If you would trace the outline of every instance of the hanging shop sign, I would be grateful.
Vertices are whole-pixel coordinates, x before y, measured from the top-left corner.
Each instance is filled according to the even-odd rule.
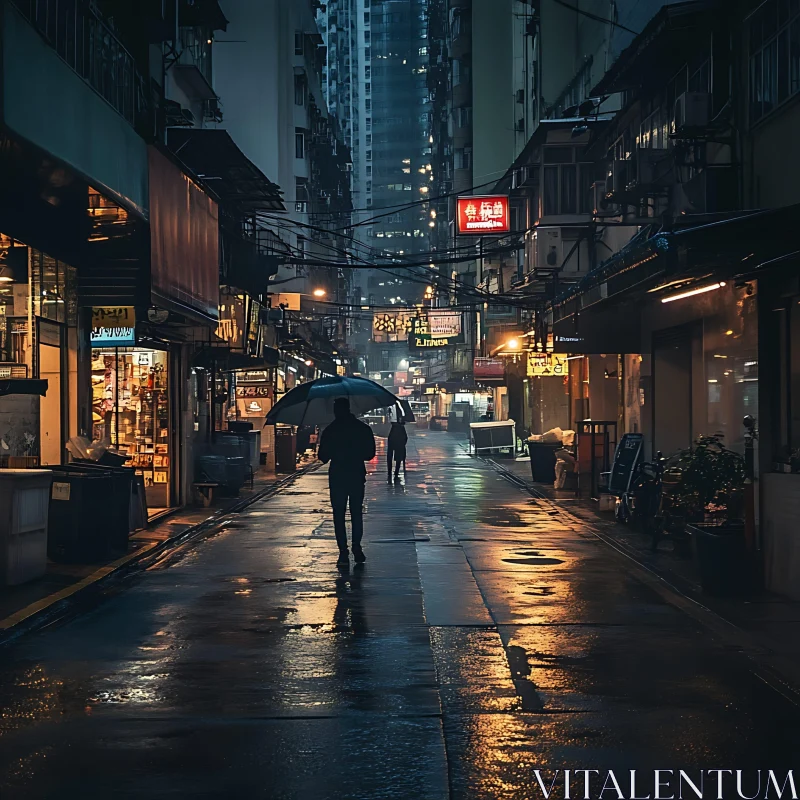
[[[431,334],[435,337],[446,337],[451,338],[460,336],[462,332],[462,316],[461,312],[455,311],[438,311],[430,310],[427,315]]]
[[[252,386],[242,386],[240,385],[236,387],[235,393],[237,398],[263,398],[272,399],[274,394],[273,386],[260,386],[256,385]]]
[[[460,320],[457,327],[452,319],[447,320],[445,324],[434,330],[431,323],[431,313],[411,318],[411,331],[409,335],[409,348],[413,350],[425,350],[444,347],[463,342]]]
[[[135,312],[132,306],[124,306],[110,307],[92,307],[92,327],[90,337],[92,347],[125,347],[135,345]]]
[[[380,312],[373,315],[373,342],[407,341],[412,321],[416,312],[403,311]]]
[[[473,374],[476,381],[503,381],[505,376],[505,360],[497,358],[475,357],[473,365]]]
[[[457,222],[459,235],[476,235],[501,234],[510,232],[509,197],[504,195],[491,195],[487,196],[463,196],[457,198]]]
[[[529,353],[527,373],[529,377],[546,377],[551,376],[562,377],[568,375],[568,360],[564,356],[552,353]]]

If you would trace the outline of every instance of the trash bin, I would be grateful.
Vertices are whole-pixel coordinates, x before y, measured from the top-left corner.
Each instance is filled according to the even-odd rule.
[[[0,585],[15,585],[38,578],[45,573],[47,562],[47,536],[49,496],[52,475],[48,470],[30,469],[0,469]]]
[[[243,457],[228,457],[226,460],[226,471],[225,469],[226,478],[224,487],[236,496],[246,480],[248,472],[248,461]]]
[[[121,552],[127,552],[129,543],[131,502],[134,489],[135,467],[105,466],[95,462],[78,459],[65,467],[69,469],[78,469],[100,471],[109,474],[112,480],[112,489],[113,507],[109,509],[110,521],[109,527],[110,543],[112,548]]]
[[[555,480],[556,451],[562,449],[562,443],[554,444],[527,441],[533,482],[553,484]]]
[[[275,435],[276,472],[289,473],[296,471],[296,436],[291,427],[284,427],[276,426]]]
[[[109,472],[102,469],[80,469],[59,466],[50,468],[53,477],[50,494],[48,528],[48,554],[54,561],[88,563],[105,560],[111,554],[111,545],[109,503],[113,495],[113,481]]]
[[[221,486],[225,484],[227,478],[226,473],[226,457],[217,455],[205,455],[200,457],[198,464],[198,478],[200,481],[218,484]]]

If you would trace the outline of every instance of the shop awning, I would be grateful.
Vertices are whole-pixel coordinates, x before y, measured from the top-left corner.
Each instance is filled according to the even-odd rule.
[[[0,396],[12,395],[16,394],[21,395],[36,395],[45,396],[48,389],[48,380],[44,379],[30,379],[20,378],[18,379],[10,379],[0,380]]]
[[[224,345],[203,348],[196,353],[191,361],[193,366],[209,369],[213,367],[218,372],[228,372],[244,370],[253,371],[263,370],[277,365],[279,353],[273,348],[265,347],[262,355],[255,355],[233,350]]]
[[[554,301],[552,305],[555,323],[590,306],[622,298],[636,292],[646,292],[657,286],[668,284],[674,291],[675,283],[714,276],[718,280],[742,279],[757,275],[758,271],[777,261],[796,256],[798,248],[794,232],[800,227],[800,204],[777,209],[743,212],[702,224],[679,221],[673,231],[656,230],[654,226],[645,229],[627,245]]]
[[[271,211],[285,210],[279,186],[268,179],[255,164],[246,157],[225,129],[192,129],[170,128],[168,132],[168,146],[175,156],[211,190],[223,205],[228,204],[240,212]]]

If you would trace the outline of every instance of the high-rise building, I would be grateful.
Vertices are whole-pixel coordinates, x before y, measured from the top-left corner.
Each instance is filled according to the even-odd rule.
[[[357,262],[387,265],[381,269],[363,269],[355,273],[360,281],[362,302],[379,307],[403,306],[423,299],[429,268],[403,265],[424,263],[430,250],[430,198],[434,195],[435,179],[432,163],[432,135],[428,79],[428,0],[330,0],[317,17],[328,49],[324,83],[330,113],[338,119],[352,154],[351,188],[354,208],[353,259]],[[384,361],[392,371],[397,360],[392,354],[370,371],[383,371]],[[392,342],[392,346],[405,361],[405,342]]]

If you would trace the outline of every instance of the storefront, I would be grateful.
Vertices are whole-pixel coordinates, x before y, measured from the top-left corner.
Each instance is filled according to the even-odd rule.
[[[76,268],[0,233],[0,377],[27,380],[47,380],[47,391],[45,395],[19,393],[0,400],[0,464],[13,458],[16,465],[50,465],[64,463],[68,438],[78,435],[78,353],[79,349]]]
[[[155,514],[176,504],[173,484],[173,445],[170,432],[174,430],[171,408],[170,356],[166,351],[137,347],[94,347],[91,367],[93,439],[109,442],[112,448],[128,455],[127,465],[135,467],[144,480],[149,514]]]

